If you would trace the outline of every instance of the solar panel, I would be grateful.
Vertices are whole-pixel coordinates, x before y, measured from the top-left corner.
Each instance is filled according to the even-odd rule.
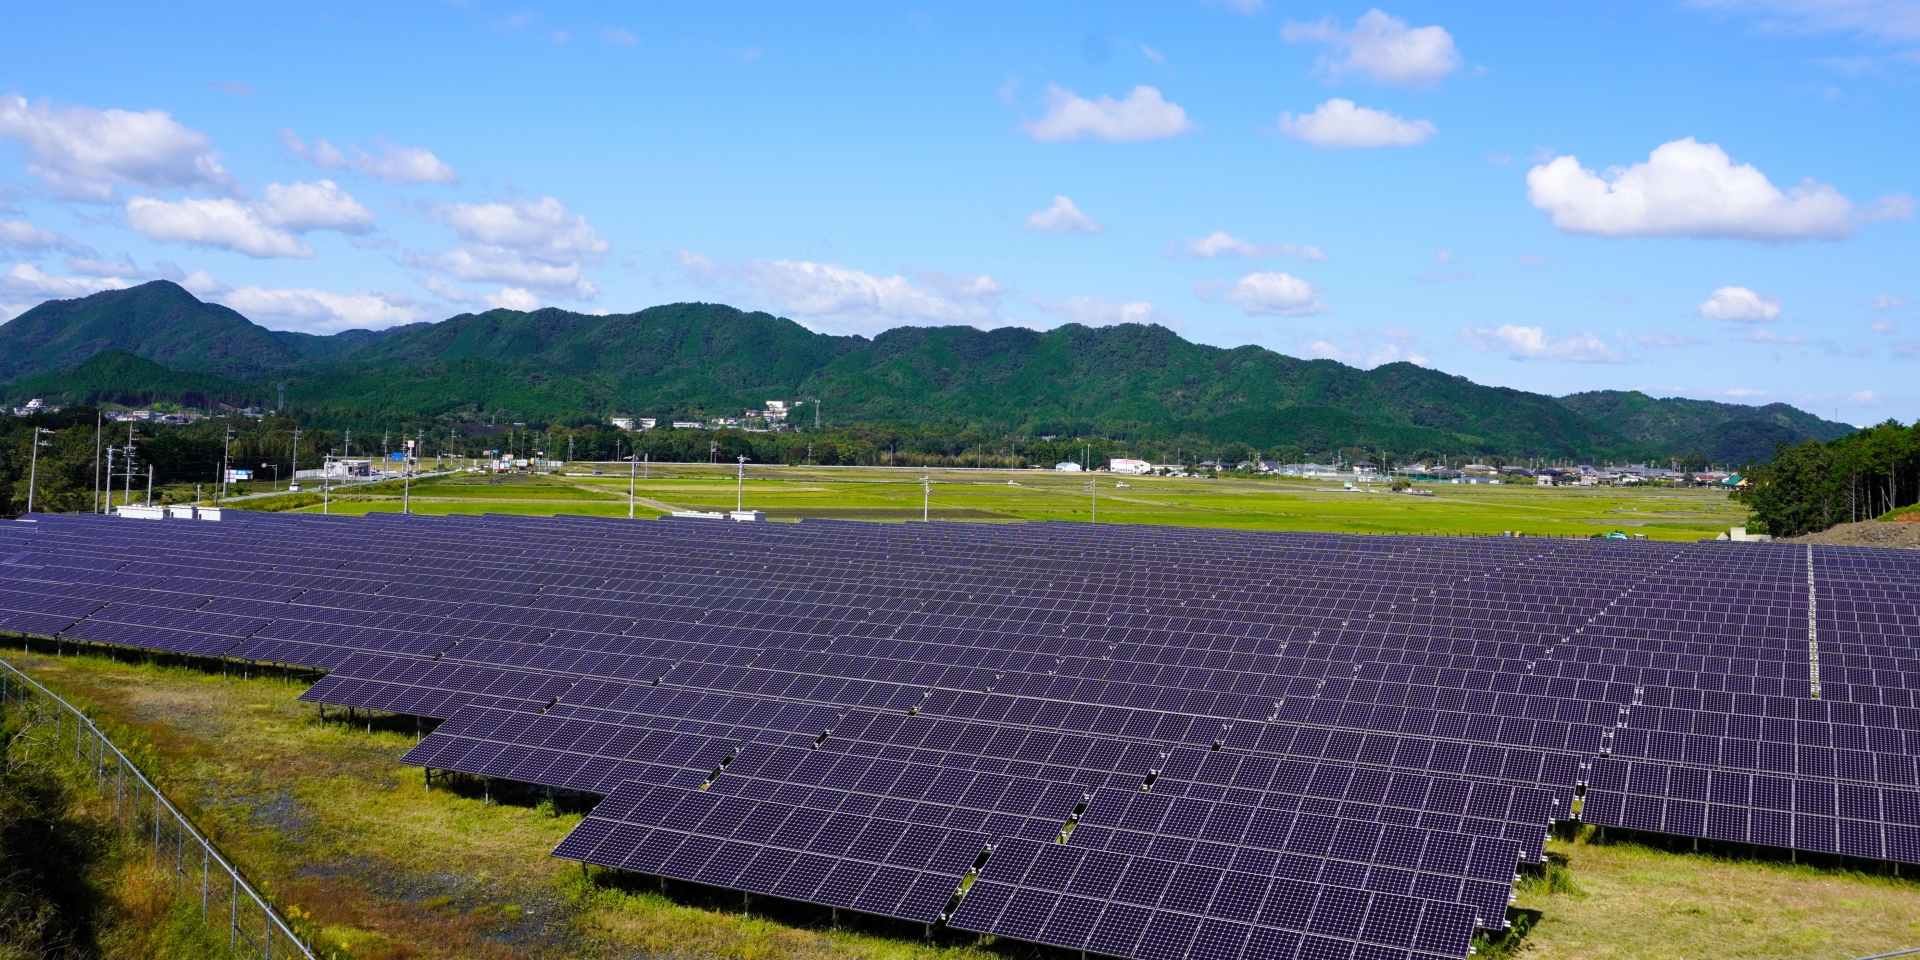
[[[412,763],[604,796],[556,855],[657,876],[1119,957],[1464,956],[1475,927],[1502,928],[1517,864],[1540,861],[1548,825],[1575,816],[1610,827],[1911,863],[1920,861],[1920,559],[1861,548],[1332,535],[1059,524],[633,523],[586,518],[243,515],[217,524],[52,516],[0,531],[0,629],[83,642],[296,665],[329,671],[305,699],[444,719],[406,758]],[[376,558],[354,548],[370,538],[393,547]]]

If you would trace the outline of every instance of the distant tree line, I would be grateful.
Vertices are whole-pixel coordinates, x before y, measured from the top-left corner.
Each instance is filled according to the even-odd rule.
[[[652,462],[733,464],[742,455],[754,464],[1007,468],[1072,462],[1097,469],[1118,456],[1191,467],[1203,462],[1249,464],[1257,461],[1371,463],[1388,468],[1416,463],[1461,465],[1475,460],[1500,465],[1533,461],[1422,448],[1404,452],[1354,446],[1315,450],[1289,444],[1262,448],[1240,442],[1217,442],[1204,437],[1026,436],[998,434],[959,419],[931,424],[868,424],[770,432],[684,429],[622,430],[589,419],[565,424],[499,426],[404,420],[384,427],[300,410],[288,416],[210,418],[184,425],[100,423],[93,407],[71,407],[59,413],[0,419],[0,516],[24,512],[31,464],[30,428],[44,426],[34,508],[59,512],[93,509],[110,459],[115,490],[128,485],[128,447],[136,496],[145,487],[150,470],[155,486],[218,483],[223,465],[253,471],[257,480],[288,479],[295,470],[318,469],[328,457],[382,459],[414,438],[424,458],[502,456],[614,463],[636,456]],[[1695,455],[1682,461],[1682,469],[1705,469],[1706,458]],[[1818,443],[1792,449],[1796,464]],[[1917,482],[1910,470],[1905,490],[1910,502]]]
[[[1748,468],[1745,486],[1733,494],[1751,510],[1750,525],[1777,538],[1821,531],[1838,524],[1872,519],[1920,501],[1920,422],[1911,428],[1891,420],[1829,442],[1810,441],[1794,446],[1779,444],[1769,463]]]

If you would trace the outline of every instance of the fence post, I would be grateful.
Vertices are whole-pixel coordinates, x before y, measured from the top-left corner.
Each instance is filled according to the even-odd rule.
[[[104,801],[107,776],[113,779],[114,815],[117,825],[130,832],[145,832],[139,821],[141,791],[127,792],[129,777],[145,790],[153,819],[151,855],[153,867],[158,870],[164,837],[163,815],[171,814],[176,824],[174,882],[177,893],[185,873],[185,845],[189,832],[202,849],[202,917],[210,920],[213,864],[217,861],[229,877],[229,957],[235,954],[242,936],[268,960],[273,957],[276,932],[289,938],[290,950],[281,952],[286,956],[315,960],[314,954],[260,893],[247,884],[236,867],[216,855],[213,846],[139,769],[81,711],[0,658],[0,704],[11,702],[24,706],[29,693],[38,693],[49,706],[54,729],[53,749],[57,757],[67,715],[73,715],[75,759],[90,764],[95,791]],[[241,889],[245,887],[249,900],[261,909],[265,940],[257,942],[238,915]],[[47,717],[35,717],[33,723],[46,723]]]

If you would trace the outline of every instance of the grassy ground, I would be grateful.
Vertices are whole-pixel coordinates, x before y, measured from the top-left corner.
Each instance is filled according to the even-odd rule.
[[[155,863],[146,826],[132,807],[116,805],[113,790],[95,790],[93,766],[74,756],[70,737],[59,743],[49,710],[38,704],[25,709],[10,703],[0,710],[0,831],[0,960],[44,960],[54,957],[106,960],[213,960],[226,955],[229,940],[224,915],[209,920],[202,913],[223,914],[221,901],[207,911],[193,880],[176,879],[171,858]],[[137,748],[129,753],[139,763],[151,762],[152,752]],[[119,741],[136,744],[129,730],[110,729]]]
[[[1540,911],[1540,920],[1511,955],[1536,960],[1627,960],[1679,960],[1683,958],[1815,958],[1860,957],[1920,946],[1920,882],[1800,865],[1668,852],[1632,843],[1555,842],[1547,850],[1566,865],[1553,876],[1522,883],[1517,906]]]
[[[1656,488],[1545,488],[1517,485],[1420,484],[1432,497],[1344,491],[1338,483],[1271,479],[1098,478],[1098,504],[1087,492],[1088,476],[1037,471],[934,470],[931,498],[923,492],[919,471],[860,468],[749,467],[744,485],[725,467],[653,465],[652,476],[633,480],[633,515],[650,518],[671,510],[761,509],[773,520],[814,519],[919,520],[924,508],[934,519],[1088,521],[1097,509],[1099,522],[1365,533],[1591,535],[1617,531],[1659,539],[1694,540],[1744,522],[1745,510],[1716,490]],[[413,488],[411,509],[422,514],[501,513],[625,516],[629,511],[629,477],[614,470],[603,476],[463,476],[420,483]],[[401,509],[399,496],[360,494],[334,498],[327,512],[353,515]],[[322,512],[319,504],[306,504],[298,512]],[[590,472],[593,465],[575,464],[573,473]]]
[[[478,786],[426,789],[420,770],[397,763],[414,741],[414,730],[348,725],[295,700],[304,686],[275,679],[242,679],[188,669],[121,663],[94,656],[57,658],[13,653],[4,655],[62,695],[73,694],[121,723],[152,750],[161,783],[280,905],[311,917],[326,951],[345,959],[693,956],[752,958],[848,957],[863,960],[963,960],[990,954],[973,948],[930,948],[910,940],[742,916],[737,908],[711,909],[625,888],[613,874],[583,877],[579,867],[547,856],[581,817],[546,805],[486,803]]]
[[[328,950],[351,958],[724,957],[745,960],[995,960],[1011,955],[992,946],[926,946],[912,937],[827,929],[815,916],[743,917],[738,904],[671,900],[546,856],[580,816],[537,805],[487,805],[477,790],[424,789],[419,770],[398,764],[414,731],[322,722],[312,707],[296,702],[301,685],[80,657],[23,656],[6,654],[45,683],[83,698],[142,738],[168,792],[193,804],[196,817],[281,904],[311,915]],[[1671,853],[1633,844],[1555,840],[1548,848],[1564,864],[1547,879],[1523,882],[1517,906],[1541,913],[1530,933],[1495,956],[1635,960],[1706,957],[1843,957],[1920,945],[1920,883],[1810,867]]]

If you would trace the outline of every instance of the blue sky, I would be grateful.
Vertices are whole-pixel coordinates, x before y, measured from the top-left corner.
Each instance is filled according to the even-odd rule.
[[[321,332],[442,318],[495,305],[621,312],[695,298],[769,310],[824,331],[870,334],[904,324],[1162,323],[1197,341],[1371,365],[1406,359],[1484,382],[1558,394],[1607,387],[1752,403],[1783,401],[1855,423],[1920,417],[1920,250],[1912,198],[1920,188],[1920,3],[1915,0],[1707,0],[1695,3],[1294,5],[1251,0],[1144,4],[522,5],[473,2],[258,5],[12,4],[0,42],[0,318],[42,301],[167,276],[270,327]]]

